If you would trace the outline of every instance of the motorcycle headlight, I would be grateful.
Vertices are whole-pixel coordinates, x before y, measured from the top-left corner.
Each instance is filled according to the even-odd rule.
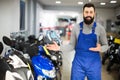
[[[46,70],[42,69],[42,72],[47,76],[51,78],[54,78],[56,76],[55,73],[55,68],[51,69],[53,70]]]
[[[57,57],[55,56],[51,56],[52,61],[53,60],[57,60]]]
[[[37,80],[42,80],[43,78],[43,77],[39,75],[37,78]]]

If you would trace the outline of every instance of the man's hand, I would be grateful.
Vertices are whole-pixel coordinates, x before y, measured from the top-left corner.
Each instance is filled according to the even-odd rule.
[[[58,46],[58,44],[54,41],[53,40],[53,44],[47,44],[46,47],[47,49],[55,51],[59,51],[60,50],[60,46]]]
[[[97,45],[95,48],[89,48],[89,50],[94,51],[99,51],[100,53],[101,49],[101,46],[98,42]]]

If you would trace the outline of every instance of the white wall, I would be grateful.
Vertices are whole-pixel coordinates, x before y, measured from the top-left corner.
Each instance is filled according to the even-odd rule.
[[[37,2],[39,1],[33,0],[27,0],[27,27],[28,35],[36,35],[37,38],[39,34],[39,29],[40,25],[39,27],[41,20],[40,20],[42,16],[41,14],[43,13],[44,15],[42,5]]]
[[[19,13],[20,7],[20,1],[18,0],[0,0],[0,41],[4,42],[2,40],[3,35],[4,36],[8,36],[9,37],[11,32],[15,32],[19,31],[20,16],[20,11]],[[6,45],[4,45],[4,51],[3,49],[2,55],[3,55],[6,49]]]
[[[35,5],[33,0],[27,0],[26,4],[27,2],[27,26],[28,36],[30,34],[34,34],[34,33],[35,27],[34,29],[35,24],[34,26],[35,13],[34,11],[35,9],[34,10]]]
[[[117,11],[115,11],[115,9],[112,8],[96,8],[96,12],[97,12],[97,21],[106,28],[106,20],[110,19],[109,20],[111,20],[114,21],[115,20],[115,15],[116,13],[120,13],[120,10],[119,10],[120,8],[119,9],[117,9]],[[78,6],[79,7],[75,6],[75,7],[62,7],[62,6],[61,7],[56,6],[55,8],[54,6],[44,6],[43,8],[44,8],[44,10],[52,10],[53,11],[53,10],[56,11],[57,10],[57,11],[73,11],[73,12],[78,12],[80,15],[78,16],[78,20],[80,20],[81,21],[83,17],[82,17],[82,6]],[[115,12],[117,12],[115,13]],[[78,21],[78,22],[80,22]]]
[[[42,22],[42,26],[47,27],[54,27],[58,24],[56,24],[57,20],[57,15],[56,17],[57,13],[54,11],[50,11],[44,10],[43,12],[45,13],[43,14],[41,22]]]
[[[36,3],[37,8],[36,11],[36,32],[35,33],[37,38],[39,36],[40,24],[40,22],[41,24],[43,20],[42,19],[44,13],[43,10],[42,6],[38,3]]]
[[[43,23],[43,26],[54,26],[58,24],[56,24],[57,20],[54,18],[57,18],[60,14],[60,12],[62,12],[64,13],[63,16],[67,15],[65,16],[71,16],[76,15],[77,17],[77,23],[78,23],[83,20],[83,17],[81,9],[80,11],[66,11],[62,10],[64,11],[59,10],[61,11],[57,10],[44,10],[43,18],[42,16],[41,18],[43,19],[41,19]],[[109,20],[107,19],[114,21],[115,21],[115,10],[113,9],[107,9],[97,8],[96,11],[97,15],[96,16],[97,21],[106,28],[106,20]]]
[[[18,5],[20,5],[20,1],[18,0],[0,0],[0,42],[2,40],[2,36],[4,35],[9,36],[11,32],[14,32],[19,31],[19,25],[20,21],[19,23],[20,19],[20,14],[19,10],[20,6]]]
[[[106,9],[97,8],[96,10],[97,14],[97,21],[106,28],[106,20],[109,20],[107,19],[114,21],[115,21],[115,10],[113,9],[108,9],[110,8]]]
[[[42,15],[41,18],[40,16],[40,21],[42,24],[42,26],[47,27],[53,27],[58,26],[60,25],[56,22],[58,21],[57,18],[65,16],[66,18],[69,17],[78,17],[79,15],[79,13],[78,12],[70,11],[65,11],[51,10],[44,10],[43,9],[42,14],[41,13],[40,11],[40,15]]]

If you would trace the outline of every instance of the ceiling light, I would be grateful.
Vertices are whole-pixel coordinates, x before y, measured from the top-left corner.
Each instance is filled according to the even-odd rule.
[[[88,1],[91,2],[91,0]]]
[[[56,1],[56,4],[61,4],[61,1]]]
[[[84,3],[82,2],[78,2],[78,4],[82,5]]]
[[[115,1],[110,1],[110,3],[117,3],[117,1],[113,0]]]
[[[101,2],[100,5],[106,5],[106,3]]]

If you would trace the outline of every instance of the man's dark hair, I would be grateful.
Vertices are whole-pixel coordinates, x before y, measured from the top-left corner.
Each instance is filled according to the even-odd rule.
[[[94,4],[90,3],[86,3],[83,7],[83,11],[84,11],[85,7],[93,7],[95,12],[95,8]]]

